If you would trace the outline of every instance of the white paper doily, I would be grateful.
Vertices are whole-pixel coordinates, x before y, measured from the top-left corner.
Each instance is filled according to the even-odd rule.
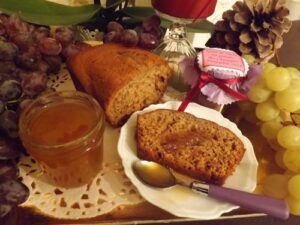
[[[24,207],[33,207],[37,209],[42,213],[52,217],[64,219],[74,219],[91,218],[108,213],[115,209],[121,208],[126,205],[132,205],[145,201],[140,195],[124,173],[120,158],[117,153],[117,145],[120,129],[113,129],[110,125],[106,124],[104,135],[104,145],[103,168],[90,184],[75,188],[69,189],[61,188],[51,184],[32,158],[28,156],[23,156],[19,163],[20,175],[24,184],[30,189],[30,195],[27,201],[21,205]],[[63,90],[75,90],[73,82],[67,69],[63,66],[59,74],[50,76],[48,82],[48,86],[58,91]]]
[[[59,73],[57,74],[52,74],[48,77],[48,81],[47,83],[48,87],[49,87],[57,91],[69,91],[74,90],[76,89],[73,82],[70,74],[68,70],[67,69],[65,64],[63,64]]]

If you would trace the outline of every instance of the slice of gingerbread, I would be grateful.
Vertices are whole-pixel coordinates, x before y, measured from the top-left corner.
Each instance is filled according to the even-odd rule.
[[[235,134],[226,128],[207,120],[198,118],[189,113],[172,110],[160,109],[139,115],[138,114],[136,134],[138,151],[137,152],[138,156],[142,159],[156,162],[173,169],[178,172],[200,180],[215,184],[223,184],[226,178],[234,172],[236,167],[240,162],[244,154],[245,150],[243,143]]]

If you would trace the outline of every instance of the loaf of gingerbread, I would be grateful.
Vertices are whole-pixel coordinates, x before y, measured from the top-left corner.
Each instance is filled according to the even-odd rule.
[[[87,93],[91,94],[99,101],[105,112],[107,120],[114,126],[122,125],[133,112],[140,110],[149,105],[158,102],[166,89],[168,80],[171,74],[171,71],[166,61],[159,56],[148,51],[137,48],[129,48],[114,44],[105,44],[85,50],[74,56],[68,61],[68,66],[73,75],[77,78]]]

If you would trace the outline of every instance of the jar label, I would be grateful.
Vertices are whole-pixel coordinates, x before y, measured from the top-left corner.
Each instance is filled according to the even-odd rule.
[[[229,69],[233,69],[238,70],[243,72],[245,71],[245,67],[242,59],[239,55],[232,51],[223,50],[221,49],[207,48],[202,51],[203,63],[203,67],[210,67],[208,66],[217,67],[221,67]]]

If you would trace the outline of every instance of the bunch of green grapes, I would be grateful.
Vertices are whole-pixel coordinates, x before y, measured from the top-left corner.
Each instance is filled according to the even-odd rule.
[[[300,215],[300,125],[293,119],[293,115],[300,114],[300,71],[292,67],[278,67],[270,63],[266,63],[259,79],[253,88],[249,91],[248,96],[251,102],[254,103],[254,110],[256,117],[260,122],[260,129],[262,134],[267,140],[270,145],[275,151],[275,161],[285,172],[282,174],[273,174],[266,177],[264,181],[263,188],[264,194],[274,197],[284,199],[289,203],[291,214]]]

